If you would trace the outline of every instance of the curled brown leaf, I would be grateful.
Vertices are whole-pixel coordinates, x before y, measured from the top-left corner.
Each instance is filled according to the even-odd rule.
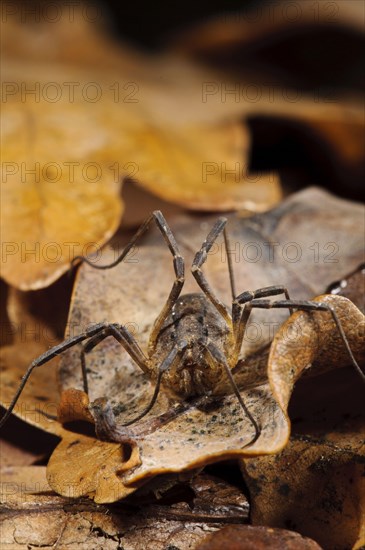
[[[245,361],[240,361],[233,373],[245,403],[260,427],[260,437],[253,444],[254,428],[228,385],[214,396],[178,402],[162,390],[154,407],[142,420],[130,426],[124,426],[144,409],[151,399],[154,389],[153,383],[135,364],[123,347],[108,337],[86,356],[90,405],[87,412],[85,403],[75,416],[90,420],[89,411],[95,422],[97,436],[107,442],[91,437],[84,439],[81,447],[85,450],[96,442],[99,450],[95,460],[99,466],[103,445],[120,445],[112,455],[112,474],[103,483],[102,491],[98,491],[97,468],[93,470],[81,492],[88,491],[99,499],[110,499],[158,474],[194,469],[219,460],[279,452],[287,443],[290,431],[287,406],[296,380],[312,361],[314,372],[321,372],[324,364],[329,368],[336,368],[349,363],[349,357],[327,312],[314,313],[298,312],[283,325],[274,341],[269,359],[268,378],[266,372],[268,335],[263,335],[255,342],[246,341],[243,350]],[[124,323],[136,337],[141,347],[146,350],[151,328],[166,298],[166,289],[172,284],[173,274],[166,271],[166,262],[171,263],[171,254],[161,245],[162,237],[153,230],[125,262],[110,270],[97,271],[86,265],[80,269],[71,307],[69,326],[70,333],[78,334],[97,321]],[[360,209],[333,199],[315,189],[291,198],[277,209],[264,216],[256,216],[247,220],[232,216],[229,221],[234,241],[240,244],[248,237],[258,236],[258,245],[265,241],[270,230],[273,239],[282,239],[288,234],[302,236],[302,250],[306,250],[314,236],[307,221],[309,213],[321,218],[321,198],[331,202],[334,217],[327,216],[326,225],[336,224],[336,237],[339,243],[352,238],[353,245],[350,255],[343,258],[341,268],[345,274],[350,263],[358,260],[360,237],[346,221],[343,232],[338,229],[338,212],[360,215]],[[336,309],[351,348],[360,362],[363,337],[355,331],[359,322],[363,323],[363,316],[352,303],[338,295],[318,298]],[[207,234],[213,218],[202,218],[199,224],[186,217],[173,227],[188,266]],[[295,274],[278,258],[273,264],[276,280],[270,283],[280,283],[283,277],[292,295],[290,281],[301,297],[324,282],[315,269],[312,279],[308,278],[309,268],[303,260],[304,275],[301,271]],[[59,376],[62,390],[70,393],[83,388],[80,364],[80,346],[74,346],[63,355]],[[205,267],[208,278],[218,293],[222,293],[227,304],[230,299],[226,264],[222,259],[218,244],[218,254],[211,254]],[[245,261],[233,266],[242,277],[239,282],[251,288],[254,280],[259,287],[267,285],[272,274],[267,269],[269,256],[260,265],[254,264],[250,274]],[[63,473],[68,445],[78,440],[78,434],[67,432],[67,444],[60,444],[50,462],[59,482],[50,481],[56,490],[63,490],[70,473]],[[121,448],[127,445],[138,449],[140,463],[124,469],[125,457]],[[101,263],[109,263],[114,260],[118,251],[108,250]],[[195,283],[188,277],[184,292],[196,292]],[[333,266],[329,263],[327,276],[331,282]],[[293,326],[298,328],[293,339],[288,338]],[[116,493],[113,486],[117,478],[121,488]],[[320,265],[319,270],[322,278],[326,266]],[[332,230],[328,231],[321,239],[327,239]],[[152,279],[159,282],[154,286],[149,283]],[[313,339],[321,329],[318,341]],[[71,483],[78,483],[77,474]],[[111,493],[106,490],[110,481]]]

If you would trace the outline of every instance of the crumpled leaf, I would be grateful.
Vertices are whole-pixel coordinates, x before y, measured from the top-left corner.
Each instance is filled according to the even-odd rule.
[[[138,452],[135,447],[130,454],[130,445],[108,444],[93,441],[90,449],[90,438],[80,434],[75,443],[74,433],[67,430],[57,419],[58,414],[62,416],[57,377],[57,371],[51,363],[48,369],[35,369],[15,407],[14,413],[27,422],[52,434],[62,438],[59,448],[58,458],[65,452],[64,464],[68,463],[68,468],[59,475],[53,475],[52,464],[50,462],[50,474],[58,493],[67,496],[75,496],[93,494],[97,502],[100,497],[104,503],[108,501],[105,495],[105,485],[114,491],[113,501],[125,496],[135,489],[125,488],[122,482],[114,474],[116,468],[122,472],[124,462],[131,467],[139,463]],[[46,321],[47,315],[42,318],[40,308],[35,307],[34,298],[14,289],[10,289],[7,305],[12,330],[13,344],[1,347],[1,373],[0,402],[6,408],[15,394],[20,379],[33,359],[43,353],[50,344],[54,345],[59,342],[51,327]],[[63,392],[68,401],[62,405],[67,412],[71,407],[75,417],[76,410],[84,411],[86,416],[86,408],[82,409],[81,392]],[[71,441],[72,452],[69,451],[68,441]],[[39,313],[37,318],[34,313],[33,308]],[[51,289],[46,289],[47,294],[51,295]],[[93,419],[89,412],[89,421]],[[86,446],[88,452],[83,455]]]
[[[218,533],[212,534],[208,539],[197,546],[196,550],[225,550],[227,547],[231,550],[265,550],[269,548],[272,550],[320,550],[319,544],[310,539],[302,536],[295,532],[283,529],[275,529],[262,526],[258,527],[248,526],[237,525],[222,528]]]
[[[298,436],[291,439],[287,447],[279,455],[245,459],[243,469],[244,477],[250,491],[252,500],[252,520],[254,524],[281,527],[289,526],[303,534],[316,540],[325,548],[361,548],[365,541],[364,524],[364,444],[357,447],[339,442],[335,444],[319,439],[303,436]]]
[[[94,423],[93,422],[93,418],[89,410],[89,400],[87,394],[81,390],[69,389],[62,393],[60,402],[58,406],[57,415],[58,422],[65,423],[76,420]]]
[[[1,347],[1,355],[0,360],[1,370],[0,402],[6,409],[18,388],[19,382],[32,360],[42,353],[51,345],[56,345],[59,341],[53,330],[41,317],[37,317],[26,307],[30,305],[22,294],[14,289],[9,289],[9,294],[6,305],[9,321],[6,331],[12,339],[12,343]],[[27,422],[55,435],[64,435],[64,428],[56,421],[57,409],[59,398],[56,370],[52,364],[49,370],[36,369],[23,390],[21,397],[14,409],[15,414]]]
[[[284,411],[287,407],[293,386],[305,369],[309,374],[319,373],[332,368],[333,365],[343,366],[350,362],[348,353],[330,314],[326,312],[320,316],[316,313],[311,313],[300,311],[293,314],[283,325],[276,334],[271,345],[268,366],[268,376],[276,399]],[[365,359],[365,315],[349,300],[341,296],[323,295],[312,300],[316,302],[326,304],[334,308],[344,330],[352,351],[359,363],[363,363]]]
[[[227,225],[237,292],[279,284],[286,286],[292,298],[306,300],[322,293],[326,286],[358,266],[363,256],[364,207],[356,203],[342,200],[316,188],[309,188],[290,197],[279,206],[266,214],[245,218],[230,215]],[[165,301],[174,279],[171,254],[164,245],[162,237],[152,225],[150,232],[122,264],[110,270],[98,271],[82,266],[78,275],[69,318],[69,335],[80,334],[89,324],[98,322],[124,323],[137,338],[141,346],[145,349],[152,326]],[[260,377],[260,358],[253,359],[254,354],[266,346],[289,313],[283,310],[259,311],[252,312],[241,356],[252,357],[249,368],[245,369],[245,384]],[[216,216],[181,216],[174,219],[171,227],[185,261],[186,277],[183,293],[201,291],[189,273],[194,256],[216,220]],[[111,352],[109,374],[119,371],[122,349],[110,339],[96,348],[88,357],[91,399],[109,394],[109,382],[106,375],[101,375],[100,364],[105,358],[105,353]],[[213,246],[203,270],[211,286],[225,304],[231,304],[227,262],[222,238]],[[83,388],[79,360],[79,351],[75,349],[65,353],[60,373],[62,388]],[[114,251],[105,251],[103,258],[94,258],[103,265],[115,260],[126,243],[114,240]],[[93,394],[93,380],[99,391],[98,395]],[[91,302],[85,297],[94,296]],[[259,370],[253,370],[254,363]]]
[[[183,64],[177,72],[174,60],[152,62],[132,53],[129,63],[124,50],[112,45],[105,39],[98,39],[93,49],[98,50],[98,62],[89,67],[84,55],[79,59],[76,52],[74,63],[61,58],[56,65],[49,58],[53,43],[58,46],[65,26],[70,26],[65,11],[62,17],[47,30],[49,41],[46,55],[40,50],[29,57],[30,41],[38,42],[39,32],[32,35],[16,25],[10,16],[3,22],[5,43],[17,41],[17,45],[2,62],[3,77],[7,87],[2,113],[3,202],[6,206],[2,213],[2,235],[7,247],[1,274],[7,282],[24,290],[47,286],[67,270],[70,260],[76,255],[84,255],[105,243],[118,227],[122,211],[119,182],[122,177],[134,177],[142,185],[162,198],[201,210],[243,208],[265,210],[281,198],[277,177],[264,174],[251,179],[246,177],[250,144],[249,132],[242,122],[241,108],[227,108],[217,100],[217,110],[206,104],[202,110],[201,83],[216,77]],[[85,33],[83,18],[81,12],[75,16],[73,42],[77,41],[77,21]],[[27,90],[38,86],[40,93],[24,95],[23,88]],[[164,76],[163,86],[156,86],[156,72]]]
[[[273,369],[275,400],[266,378],[269,335],[263,333],[257,341],[246,340],[243,350],[248,359],[233,374],[253,415],[262,425],[262,433],[255,446],[244,448],[252,436],[252,426],[242,414],[235,397],[228,395],[212,403],[202,403],[200,409],[189,403],[170,405],[167,396],[161,391],[157,404],[149,415],[132,428],[118,428],[119,423],[134,417],[149,400],[154,388],[119,345],[109,338],[94,349],[87,357],[89,383],[90,411],[96,421],[99,437],[112,436],[140,449],[142,465],[127,472],[120,482],[135,486],[137,480],[144,482],[150,477],[159,473],[197,467],[210,462],[244,454],[275,452],[284,446],[290,432],[285,408],[296,376],[289,378],[280,369],[280,361]],[[292,267],[285,264],[279,255],[271,263],[269,251],[259,265],[245,261],[234,263],[234,269],[242,290],[282,282],[286,283],[293,297],[308,298],[313,290],[326,285],[326,272],[329,282],[358,264],[362,249],[359,231],[362,208],[313,189],[296,195],[268,214],[247,219],[229,218],[229,229],[232,234],[231,245],[252,242],[254,236],[263,249],[268,236],[281,247],[287,242],[287,234],[301,246],[304,258],[294,275]],[[70,334],[78,334],[95,321],[125,322],[145,349],[153,322],[166,297],[167,291],[173,279],[172,269],[168,272],[166,268],[172,257],[162,244],[162,237],[152,230],[143,243],[122,264],[111,270],[98,272],[85,265],[79,271],[68,328]],[[183,218],[172,226],[188,267],[212,223],[212,217],[207,217],[198,223],[195,218]],[[16,411],[24,416],[24,402],[27,408],[26,418],[33,415],[33,422],[65,437],[69,444],[79,439],[79,434],[68,431],[48,417],[35,412],[40,402],[34,402],[37,386],[28,385]],[[60,402],[73,390],[82,390],[79,348],[74,347],[64,354],[59,379],[64,393]],[[229,303],[227,268],[219,248],[210,256],[204,269],[212,286]],[[76,482],[82,473],[71,475],[65,468],[68,444],[61,444],[51,461],[59,471],[53,477],[56,489],[67,493],[69,485]],[[350,302],[337,296],[330,297],[339,307],[355,356],[359,351],[358,335],[352,329],[352,317],[361,315]],[[24,357],[17,362],[18,370],[6,370],[9,382],[4,385],[6,402],[10,402],[20,377],[37,352],[31,358],[23,345],[18,351]],[[318,280],[309,277],[310,239],[318,239],[321,261],[314,273]],[[328,252],[323,246],[332,239],[340,245],[339,264],[325,263]],[[47,380],[50,396],[55,396],[56,386],[51,380],[52,364],[36,370],[30,382],[40,375]],[[316,234],[307,224],[307,218],[322,220],[321,211],[326,211],[329,206],[334,220],[327,214],[324,227],[319,227]],[[297,313],[288,323],[310,322],[317,323],[307,313]],[[82,490],[98,492],[92,470]],[[125,448],[112,453],[112,471],[116,472],[115,456],[126,457]],[[188,276],[184,292],[197,291],[195,284]],[[83,436],[82,446],[93,448],[94,438]],[[275,340],[277,349],[289,344],[285,327],[284,340]],[[103,264],[115,258],[116,250],[103,255]],[[330,348],[338,345],[338,334],[332,331]],[[112,443],[99,442],[97,457],[104,452],[102,445],[117,447]],[[145,282],[151,267],[156,287]],[[8,351],[7,364],[11,364],[15,353],[12,349]],[[53,415],[60,399],[52,397]],[[297,376],[307,364],[296,364]],[[331,323],[318,316],[329,330]],[[348,356],[337,354],[339,359],[348,362]],[[103,487],[103,498],[112,498]],[[99,457],[94,475],[98,476]],[[183,432],[187,434],[185,441],[180,437]],[[336,356],[335,367],[341,366]],[[166,454],[166,438],[170,449]],[[38,387],[48,387],[41,381]],[[147,283],[150,291],[144,292]],[[341,217],[345,220],[341,229]]]
[[[121,478],[121,474],[127,469],[132,469],[140,463],[137,446],[133,448],[132,452],[128,454],[129,448],[118,443],[107,443],[79,434],[67,432],[53,454],[48,464],[47,471],[47,478],[51,488],[61,495],[71,497],[90,496],[98,503],[114,502],[125,497],[136,489],[136,487],[126,487]]]
[[[313,538],[325,548],[360,548],[364,543],[364,513],[365,507],[364,494],[364,387],[359,382],[359,377],[351,366],[314,377],[303,376],[297,383],[289,405],[289,412],[292,423],[292,435],[288,445],[279,455],[242,460],[243,475],[250,492],[252,507],[252,520],[254,524],[293,528],[302,534]]]
[[[135,490],[134,488],[126,488],[114,472],[123,470],[123,465],[127,463],[131,467],[139,463],[138,452],[135,448],[130,456],[123,454],[129,450],[129,445],[125,446],[120,444],[101,442],[89,437],[69,431],[56,420],[59,401],[59,394],[55,368],[51,364],[48,369],[36,369],[25,388],[15,408],[15,413],[27,422],[62,438],[61,442],[56,449],[55,459],[49,462],[49,475],[52,480],[52,487],[61,495],[74,497],[88,495],[94,497],[96,502],[113,502]],[[1,403],[6,407],[15,393],[19,378],[25,371],[32,359],[44,352],[44,343],[26,343],[21,346],[11,346],[3,347],[1,353]],[[61,460],[61,466],[56,462]]]
[[[142,386],[143,392],[136,391],[133,399],[133,389],[127,376],[120,383],[120,388],[125,387],[128,398],[114,405],[117,421],[107,406],[99,406],[99,399],[89,405],[96,422],[98,436],[126,442],[134,441],[140,452],[141,464],[123,476],[126,485],[133,484],[154,475],[198,467],[214,461],[241,456],[250,456],[277,452],[285,446],[290,434],[290,422],[287,416],[287,405],[295,382],[303,370],[314,363],[313,372],[320,371],[324,363],[327,368],[337,368],[349,363],[348,355],[332,321],[327,318],[328,312],[311,314],[297,311],[279,330],[271,347],[268,370],[269,383],[258,382],[257,387],[247,390],[241,389],[241,395],[254,417],[261,427],[261,434],[256,442],[250,446],[253,435],[253,429],[248,420],[242,413],[235,397],[231,395],[221,399],[213,398],[211,405],[194,408],[194,402],[177,405],[169,404],[166,395],[161,394],[151,413],[131,428],[118,427],[119,423],[125,423],[145,406],[146,393],[151,396],[153,386],[146,391],[146,382],[139,384],[139,373],[134,374],[138,381],[136,387]],[[336,310],[355,356],[364,360],[364,333],[365,319],[362,313],[346,298],[328,295],[319,297],[317,301],[331,304]],[[292,338],[288,339],[287,334],[293,331],[296,336],[294,344]],[[111,390],[107,400],[114,402]]]
[[[166,394],[161,391],[156,404],[147,416],[131,427],[120,426],[136,416],[150,401],[154,387],[121,347],[109,337],[87,356],[90,405],[89,409],[95,420],[97,437],[137,445],[140,453],[141,465],[123,474],[123,482],[128,485],[143,482],[158,474],[200,467],[208,463],[229,458],[278,452],[287,443],[290,431],[287,406],[295,381],[308,366],[318,360],[312,371],[321,372],[324,363],[327,368],[337,368],[350,362],[346,351],[327,312],[312,314],[298,312],[285,323],[274,340],[269,359],[269,383],[266,377],[268,347],[265,338],[243,347],[248,359],[234,374],[244,400],[262,430],[259,439],[252,446],[253,427],[241,411],[235,395],[225,395],[230,392],[229,386],[220,389],[223,395],[200,402],[170,403]],[[112,270],[98,272],[85,265],[80,268],[71,309],[69,326],[73,333],[79,333],[95,321],[125,322],[145,350],[152,324],[164,301],[169,285],[165,262],[172,262],[168,252],[156,243],[160,237],[153,232],[145,240],[137,255]],[[250,235],[266,235],[269,227],[273,241],[290,230],[291,239],[302,234],[302,249],[309,245],[310,237],[305,233],[308,215],[320,218],[320,211],[328,206],[324,201],[333,201],[333,216],[336,221],[336,243],[345,238],[339,227],[338,211],[343,208],[356,214],[356,208],[314,190],[299,195],[265,216],[244,220],[230,219],[234,240],[240,227]],[[318,297],[335,307],[355,356],[360,362],[364,340],[357,323],[364,324],[364,317],[350,301],[338,296]],[[63,391],[82,388],[79,348],[73,347],[63,355],[60,374]],[[191,238],[198,230],[188,219],[174,232],[189,266],[196,241],[202,242],[211,224],[203,222],[200,226],[201,235]],[[273,272],[292,277],[293,287],[301,289],[301,298],[312,287],[324,286],[325,265],[319,265],[315,275],[321,277],[317,282],[299,271],[294,274],[278,261]],[[208,259],[206,270],[208,279],[219,292],[229,284],[223,279],[222,270],[227,268],[217,253]],[[358,263],[360,239],[352,227],[350,237],[347,217],[344,229],[347,241],[353,239],[353,246],[346,248],[352,255],[342,258],[344,273],[352,262]],[[149,266],[153,271],[153,280],[160,282],[154,291],[148,281]],[[197,291],[189,277],[184,292]],[[111,261],[115,253],[109,251],[104,255],[103,264]],[[238,263],[236,267],[250,280],[250,275],[245,274],[246,265]],[[329,264],[327,277],[333,281],[333,266]],[[322,230],[321,243],[332,236]],[[264,284],[269,284],[268,273],[263,270]],[[328,215],[325,223],[331,227],[332,220]],[[99,309],[103,316],[95,318]],[[190,233],[181,231],[190,226]],[[92,301],[86,300],[85,296],[93,296]],[[149,285],[149,293],[142,292]],[[295,338],[287,338],[294,331]],[[311,238],[318,237],[312,230]],[[253,274],[259,268],[254,264]],[[270,283],[279,283],[279,278]]]
[[[226,524],[230,524],[247,519],[247,502],[237,489],[233,490],[225,483],[208,476],[198,476],[192,480],[193,490],[199,495],[188,503],[178,493],[173,497],[171,489],[167,498],[163,496],[158,499],[144,497],[140,494],[133,499],[111,506],[100,506],[87,499],[72,499],[59,496],[52,492],[46,478],[45,467],[9,468],[2,472],[1,487],[2,523],[2,543],[12,548],[28,548],[29,544],[46,547],[51,547],[58,544],[62,548],[85,550],[92,548],[115,550],[122,547],[132,550],[142,550],[148,541],[153,540],[153,549],[160,550],[176,547],[182,550],[194,549],[198,542],[205,540],[206,536]],[[212,504],[212,492],[217,503],[221,497],[221,504]]]

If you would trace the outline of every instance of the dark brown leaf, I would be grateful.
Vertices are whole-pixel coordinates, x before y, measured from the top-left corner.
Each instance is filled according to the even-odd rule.
[[[287,447],[281,454],[274,457],[263,457],[244,460],[244,476],[251,493],[252,503],[252,523],[260,525],[264,524],[273,527],[289,527],[311,537],[327,549],[360,548],[364,541],[363,524],[364,504],[364,489],[363,485],[364,467],[364,449],[332,444],[303,436],[291,439]]]
[[[201,480],[200,493],[200,503],[206,503],[206,510],[196,509],[193,503],[191,508],[186,502],[175,499],[176,504],[163,504],[163,498],[141,508],[141,495],[139,501],[118,503],[111,506],[100,506],[87,499],[71,499],[59,496],[52,492],[46,479],[45,467],[37,467],[9,468],[3,471],[1,477],[1,489],[2,521],[1,543],[12,549],[27,549],[30,545],[48,547],[58,546],[63,549],[87,550],[91,548],[107,550],[117,550],[122,547],[132,550],[145,550],[147,541],[153,541],[153,550],[163,550],[175,548],[182,550],[190,550],[206,538],[207,533],[213,532],[230,522],[224,512],[234,509],[226,499],[226,510],[222,502],[221,509],[216,508],[214,512],[208,509],[212,493],[216,495],[216,500],[227,491],[233,501],[243,503],[243,498],[239,499],[238,492],[213,479]],[[247,516],[247,510],[242,512],[236,507],[236,516],[231,521],[244,521]],[[199,484],[199,475],[193,486]]]
[[[279,455],[242,460],[244,478],[250,490],[252,509],[251,519],[254,524],[290,528],[314,539],[326,549],[359,548],[364,544],[364,454],[364,391],[356,373],[349,367],[311,378],[304,377],[299,380],[292,396],[289,408],[293,434],[288,445]]]
[[[266,550],[268,547],[271,550],[320,550],[320,546],[312,540],[292,531],[281,529],[275,529],[267,527],[237,526],[229,526],[210,536],[203,543],[199,544],[196,550],[225,550],[228,548],[231,550]]]

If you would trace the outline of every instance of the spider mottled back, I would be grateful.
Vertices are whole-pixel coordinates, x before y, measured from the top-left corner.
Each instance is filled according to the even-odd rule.
[[[232,332],[222,317],[211,303],[203,294],[194,293],[180,296],[163,324],[150,356],[152,370],[157,373],[159,366],[167,355],[175,348],[178,343],[182,343],[184,350],[180,358],[175,363],[164,375],[162,384],[168,390],[180,398],[202,395],[206,395],[212,392],[224,376],[226,376],[224,366],[219,363],[212,364],[211,358],[207,350],[209,345],[213,343],[229,357],[234,344]]]

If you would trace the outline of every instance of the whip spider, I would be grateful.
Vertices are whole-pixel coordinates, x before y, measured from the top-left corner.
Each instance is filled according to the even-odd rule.
[[[97,269],[110,269],[120,263],[153,222],[157,225],[172,255],[175,279],[166,302],[154,323],[149,339],[147,356],[142,350],[134,337],[126,327],[121,324],[100,323],[92,326],[82,333],[66,340],[50,349],[34,360],[23,377],[18,390],[0,424],[4,424],[14,407],[33,369],[42,365],[71,347],[84,341],[80,358],[84,389],[88,394],[88,386],[85,356],[104,339],[110,336],[115,338],[147,376],[154,382],[155,387],[150,404],[137,416],[123,426],[131,425],[145,416],[155,404],[161,385],[180,400],[212,394],[220,380],[225,376],[244,413],[252,425],[252,437],[250,444],[256,441],[260,434],[260,427],[243,400],[232,373],[237,363],[250,314],[254,308],[286,308],[292,313],[294,309],[309,311],[328,311],[331,315],[354,366],[364,380],[365,376],[354,358],[341,324],[335,311],[330,305],[316,302],[291,300],[285,286],[277,285],[237,294],[235,285],[226,229],[226,218],[218,218],[193,260],[191,271],[202,292],[182,295],[185,266],[176,241],[162,213],[156,210],[148,217],[116,260],[108,265],[94,265],[88,258],[76,257],[73,262],[83,261]],[[203,273],[202,267],[213,244],[222,232],[227,253],[232,302],[230,309],[216,296]],[[262,299],[282,294],[286,296],[284,300],[272,301]]]

